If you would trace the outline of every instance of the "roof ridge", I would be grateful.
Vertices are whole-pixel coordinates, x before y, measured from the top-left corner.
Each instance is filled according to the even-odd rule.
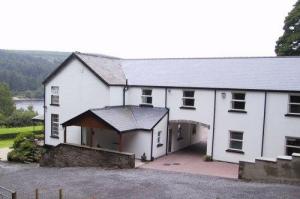
[[[122,59],[117,57],[116,57],[103,54],[91,53],[84,53],[77,51],[73,52],[78,55],[82,55],[89,56],[98,57],[112,59]]]
[[[130,112],[134,120],[136,125],[135,125],[138,129],[139,125],[135,116],[132,109],[133,106],[129,106]]]
[[[190,60],[209,59],[207,60],[216,59],[214,60],[221,59],[271,59],[288,58],[300,58],[300,56],[252,56],[254,57],[248,56],[241,57],[243,56],[239,57],[192,57],[174,58],[127,58],[129,59],[124,58],[120,58],[121,60],[126,61],[131,61],[148,60]]]

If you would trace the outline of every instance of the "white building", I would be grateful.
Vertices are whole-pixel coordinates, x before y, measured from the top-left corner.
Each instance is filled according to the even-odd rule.
[[[293,152],[300,152],[300,57],[225,58],[167,59],[123,59],[93,54],[73,53],[51,74],[44,80],[45,90],[45,144],[54,146],[63,142],[93,146],[135,153],[137,159],[144,155],[148,161],[186,147],[204,139],[207,143],[207,154],[215,160],[234,162],[241,160],[247,160],[262,156],[269,157],[275,157],[279,155],[289,155]]]

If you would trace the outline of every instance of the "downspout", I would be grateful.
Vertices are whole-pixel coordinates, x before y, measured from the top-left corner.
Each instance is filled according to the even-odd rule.
[[[214,90],[214,108],[213,121],[213,125],[212,140],[211,154],[211,158],[213,159],[214,151],[214,141],[215,127],[216,108],[216,90]]]
[[[168,146],[169,140],[168,142],[169,138],[169,135],[168,137],[169,131],[169,110],[167,107],[168,111],[167,120],[167,124],[166,139],[166,155],[168,155]]]
[[[166,155],[168,155],[168,145],[169,135],[168,137],[169,131],[169,110],[167,107],[167,88],[165,88],[165,108],[167,108],[168,110],[167,120],[167,124],[166,139]]]
[[[153,128],[151,131],[151,147],[150,160],[153,161],[154,160],[153,155]]]
[[[262,137],[261,152],[261,157],[263,157],[264,147],[264,143],[265,131],[265,127],[266,111],[266,105],[267,97],[267,93],[265,90],[264,103],[264,109],[263,118],[263,122]]]
[[[44,106],[43,104],[44,112],[44,146],[46,143],[45,144],[46,135],[45,127],[46,125],[46,86],[44,83]]]

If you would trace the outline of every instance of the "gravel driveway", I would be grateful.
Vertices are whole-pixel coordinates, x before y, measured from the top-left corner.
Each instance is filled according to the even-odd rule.
[[[150,199],[151,198],[176,198],[180,199],[187,198],[202,198],[215,199],[236,198],[240,199],[245,198],[262,199],[269,198],[291,198],[300,199],[300,187],[291,185],[277,184],[250,183],[210,176],[205,176],[165,171],[160,171],[148,169],[116,170],[107,170],[96,168],[41,168],[36,165],[20,165],[16,164],[0,163],[0,185],[12,189],[17,190],[18,195],[18,199],[25,198],[33,198],[35,188],[39,188],[41,193],[41,199],[48,198],[58,198],[58,189],[63,188],[65,197],[69,199],[84,198],[123,198],[130,199],[135,198],[139,199],[144,198]]]

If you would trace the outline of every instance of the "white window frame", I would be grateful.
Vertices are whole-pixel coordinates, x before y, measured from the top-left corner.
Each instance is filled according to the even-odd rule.
[[[59,105],[59,86],[51,86],[51,105]]]
[[[287,148],[295,148],[300,149],[300,144],[299,146],[291,145],[287,145],[288,138],[289,139],[296,139],[300,140],[300,138],[298,137],[286,137],[285,140],[285,153],[287,156]]]
[[[59,136],[59,114],[51,114],[51,137],[55,137],[58,138]],[[57,121],[54,121],[54,118],[52,117],[57,116]],[[57,131],[53,129],[55,128],[53,128],[54,126],[57,130]]]
[[[241,111],[245,111],[246,109],[246,94],[245,92],[241,92],[235,91],[236,92],[231,92],[231,103],[230,101],[231,105],[231,110]],[[232,102],[244,102],[244,109],[237,109],[233,107],[233,105],[234,103]],[[234,95],[236,94],[244,94],[244,100],[236,99],[234,99]]]
[[[229,130],[229,144],[228,148],[231,150],[239,151],[243,151],[244,137],[244,133],[243,131]],[[241,149],[231,148],[231,141],[235,141],[240,142],[242,143],[242,147]],[[243,140],[239,139],[235,139],[231,138],[231,133],[241,133],[243,138],[241,139]]]
[[[195,107],[195,90],[183,90],[182,95],[182,107]],[[185,105],[184,101],[187,99],[192,99],[193,101],[193,106],[187,105]],[[193,97],[188,97],[184,96],[185,91],[186,92],[193,92]]]
[[[152,105],[153,101],[152,92],[154,90],[147,88],[142,88],[141,91],[142,92],[141,95],[141,104],[146,105]],[[143,91],[145,90],[150,90],[151,91],[151,95],[146,95],[142,94],[145,93]],[[151,103],[147,103],[147,98],[151,98]],[[145,102],[143,102],[144,100],[145,98]]]
[[[291,112],[291,105],[295,105],[300,106],[300,103],[291,102],[291,97],[294,96],[300,96],[300,94],[289,94],[288,105],[288,113],[291,114],[296,115],[300,115],[300,111],[299,113],[295,113]]]

